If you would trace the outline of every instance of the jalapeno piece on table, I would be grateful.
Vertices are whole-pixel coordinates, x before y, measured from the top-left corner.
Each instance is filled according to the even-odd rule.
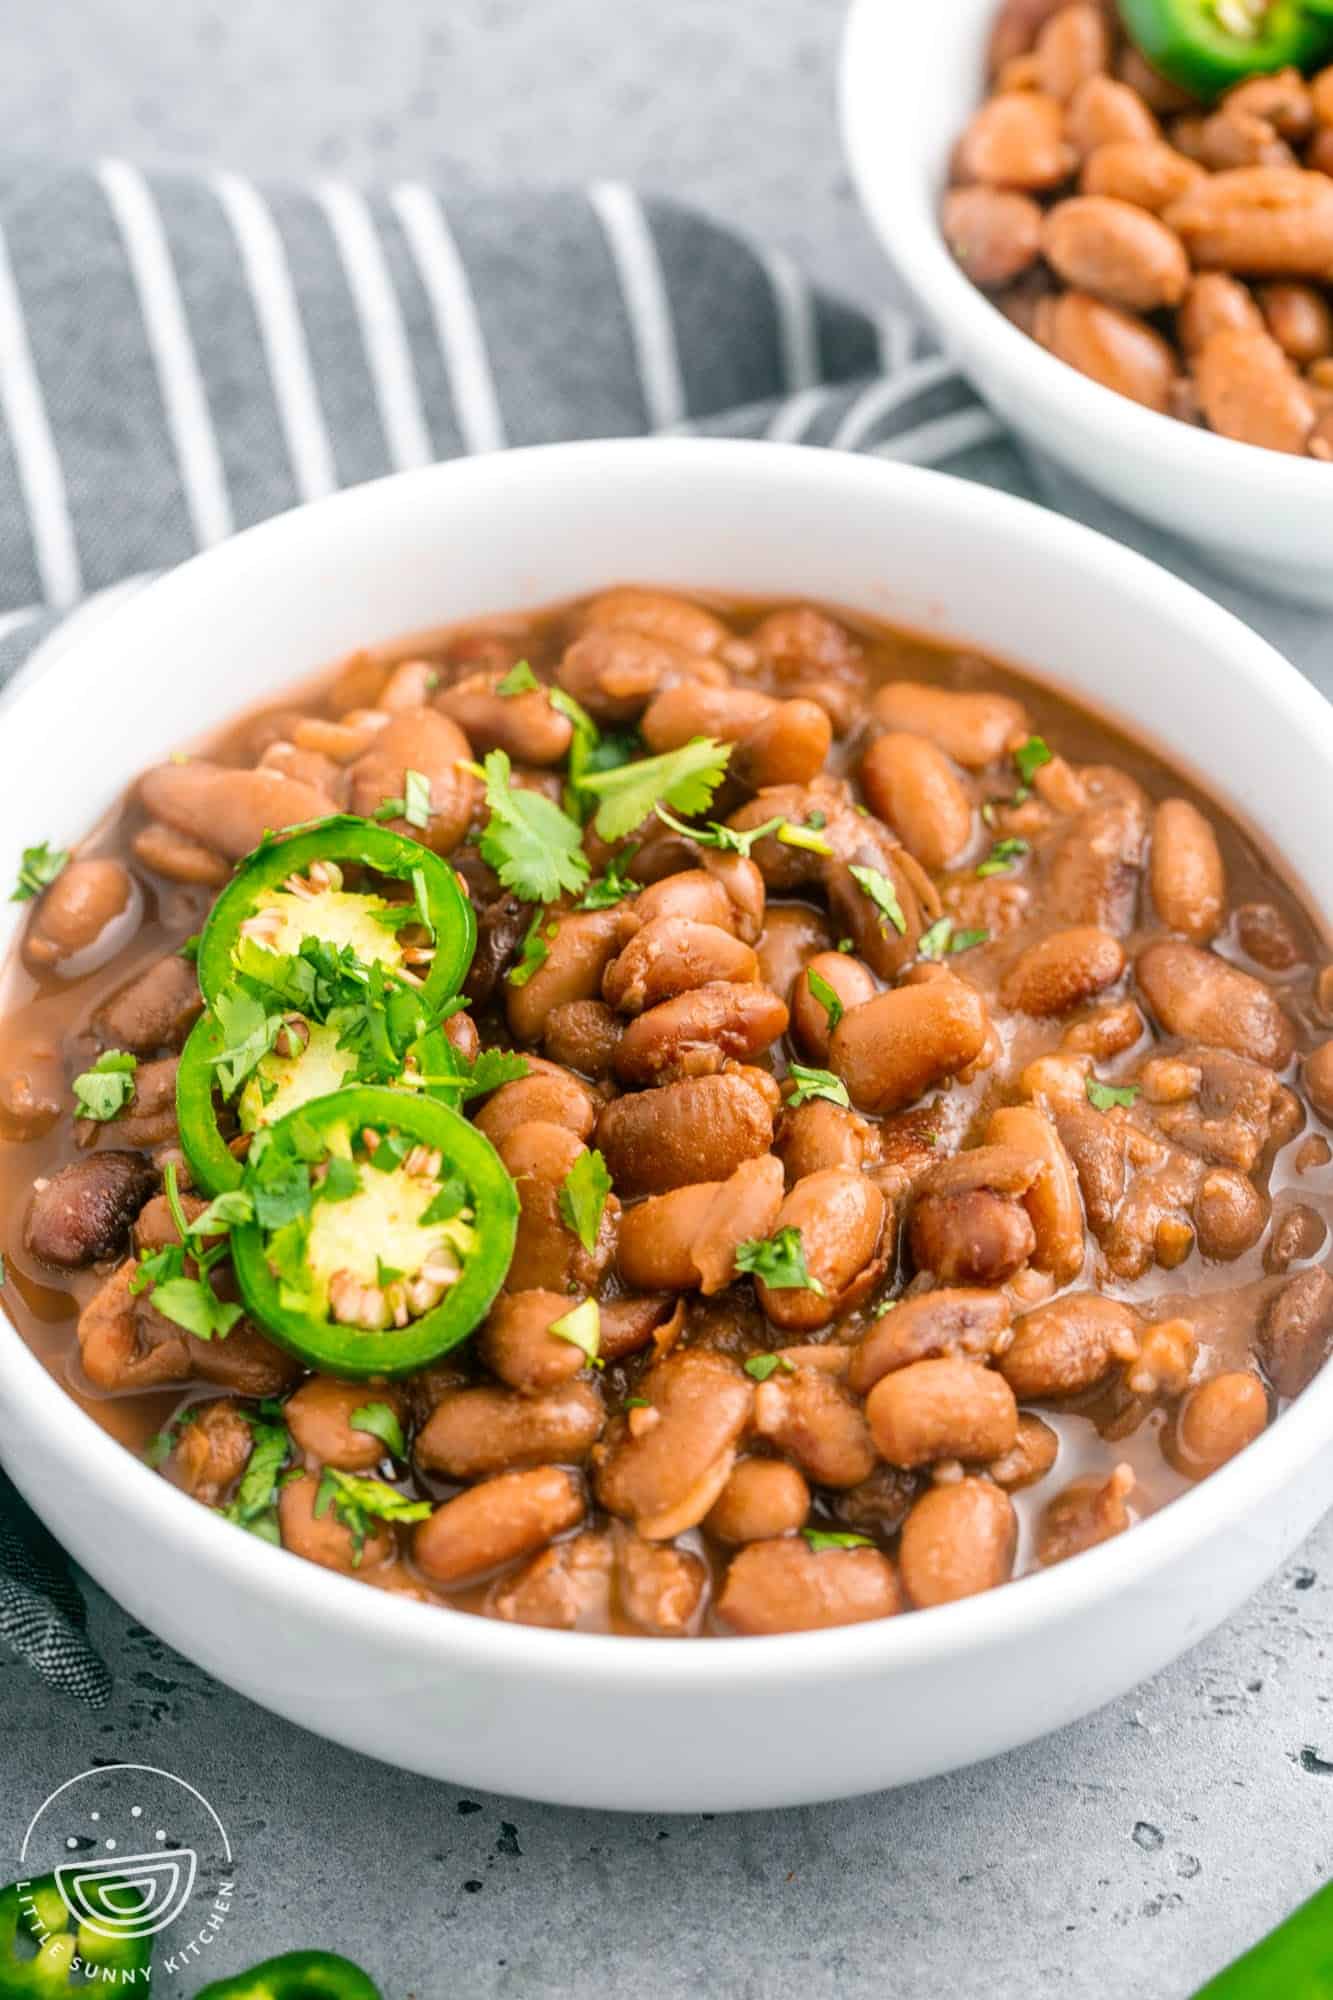
[[[198,1993],[195,2000],[381,2000],[380,1991],[362,1970],[346,1958],[324,1951],[295,1951],[262,1962],[247,1971],[209,1984]]]
[[[399,981],[417,986],[427,1007],[436,1006],[458,990],[470,964],[476,941],[475,913],[451,866],[420,843],[362,818],[342,814],[266,840],[245,859],[214,905],[200,939],[197,960],[200,988],[210,1005],[245,966],[257,966],[262,953],[281,961],[299,958],[307,938],[368,964],[379,963]],[[383,893],[389,883],[400,893]]]
[[[30,1881],[17,1881],[0,1890],[0,2000],[58,2000],[58,1996],[83,1992],[93,1985],[121,1990],[146,1991],[152,1956],[152,1939],[110,1935],[72,1917],[53,1874]],[[80,1886],[81,1896],[88,1901],[90,1918],[95,1918],[104,1898],[111,1898],[116,1886],[115,1878],[87,1879]],[[109,1920],[116,1915],[114,1903],[104,1903]]]
[[[1193,2000],[1333,2000],[1333,1883],[1300,1906],[1289,1919],[1199,1990]]]
[[[251,1147],[240,1187],[250,1197],[251,1216],[230,1232],[234,1267],[246,1308],[275,1340],[313,1367],[346,1378],[404,1374],[420,1368],[465,1340],[485,1314],[507,1275],[515,1243],[519,1206],[516,1186],[485,1136],[449,1106],[432,1097],[378,1086],[356,1086],[311,1101],[267,1129]]]
[[[1333,0],[1118,0],[1126,32],[1158,73],[1207,102],[1248,78],[1290,66],[1310,70],[1333,53]]]

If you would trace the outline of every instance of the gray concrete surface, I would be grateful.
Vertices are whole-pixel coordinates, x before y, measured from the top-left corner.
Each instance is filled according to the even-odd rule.
[[[746,2000],[985,1995],[990,2000],[1178,2000],[1333,1873],[1333,1520],[1286,1571],[1218,1636],[1147,1687],[1079,1727],[987,1766],[893,1795],[783,1814],[666,1820],[553,1810],[424,1783],[319,1743],[230,1695],[92,1595],[94,1623],[117,1677],[113,1707],[93,1717],[50,1695],[18,1665],[0,1659],[0,1881],[8,1877],[26,1818],[56,1784],[98,1760],[160,1763],[204,1789],[237,1845],[239,1900],[211,1972],[299,1943],[326,1943],[366,1959],[390,2000],[615,1995],[620,2000],[726,1995]],[[7,145],[242,165],[261,173],[430,174],[443,185],[621,175],[712,207],[793,252],[818,276],[870,304],[886,291],[838,156],[832,106],[836,0],[416,0],[234,0],[225,9],[213,0],[57,0],[55,7],[0,9]],[[1324,622],[1291,617],[1274,629],[1310,667],[1325,650]],[[165,1981],[160,2000],[183,2000],[196,1981]]]

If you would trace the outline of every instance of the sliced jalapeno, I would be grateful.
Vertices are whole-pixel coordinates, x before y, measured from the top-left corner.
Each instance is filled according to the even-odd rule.
[[[321,1951],[295,1951],[265,1961],[244,1972],[209,1984],[198,1993],[195,2000],[381,2000],[379,1989],[359,1967],[341,1956]]]
[[[1329,2000],[1333,1993],[1333,1885],[1328,1885],[1253,1948],[1201,1988],[1193,2000]]]
[[[459,988],[470,964],[476,940],[475,914],[451,866],[420,843],[365,819],[343,814],[266,840],[245,859],[214,905],[200,939],[197,962],[200,987],[209,1004],[259,952],[279,960],[299,958],[304,941],[312,937],[336,953],[350,950],[362,964],[380,963],[389,973],[419,989],[426,1006],[436,1008]],[[413,900],[392,901],[373,886],[345,887],[350,868],[406,886]]]
[[[152,1939],[108,1935],[71,1917],[54,1875],[30,1881],[18,1881],[0,1889],[0,2000],[58,2000],[58,1996],[88,1991],[93,1986],[146,1992],[152,1957]],[[89,1914],[94,1917],[103,1897],[109,1921],[117,1917],[115,1878],[81,1884],[81,1895],[92,1903]]]
[[[1127,33],[1151,65],[1164,77],[1208,102],[1247,78],[1292,66],[1306,71],[1316,66],[1333,50],[1333,20],[1329,20],[1330,0],[1119,0],[1119,10]]]
[[[355,1086],[313,1100],[268,1128],[252,1146],[240,1184],[251,1200],[252,1218],[231,1230],[235,1271],[247,1308],[272,1337],[314,1368],[348,1378],[411,1373],[458,1345],[480,1322],[505,1279],[514,1250],[519,1206],[516,1188],[488,1139],[452,1108],[432,1097],[379,1086]]]

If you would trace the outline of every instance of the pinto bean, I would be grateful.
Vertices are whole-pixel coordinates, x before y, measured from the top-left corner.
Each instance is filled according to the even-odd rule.
[[[66,1096],[66,1083],[63,1063],[55,1040],[41,1033],[24,1033],[0,1045],[0,1138],[26,1140],[40,1137],[54,1125],[62,1115]]]
[[[1059,1454],[1060,1442],[1057,1432],[1040,1418],[1030,1413],[1020,1412],[1017,1439],[1010,1451],[987,1467],[990,1478],[1007,1491],[1022,1490],[1034,1484],[1051,1470]]]
[[[1065,5],[1040,27],[1035,46],[1037,73],[1041,88],[1066,103],[1086,80],[1105,71],[1110,59],[1110,37],[1103,9],[1086,3]]]
[[[814,1098],[793,1109],[789,1104],[784,1110],[773,1146],[783,1165],[789,1186],[821,1170],[837,1168],[859,1171],[872,1156],[875,1143],[875,1129],[856,1114],[826,1099]]]
[[[1139,787],[1130,779],[1123,788],[1092,798],[1053,845],[1045,880],[1047,914],[1071,925],[1092,925],[1123,937],[1133,926],[1148,832],[1147,802]]]
[[[1270,333],[1288,358],[1298,366],[1304,367],[1333,353],[1333,311],[1323,293],[1312,285],[1290,282],[1276,282],[1262,286],[1258,293],[1258,301]]]
[[[993,78],[1009,64],[1033,51],[1038,33],[1043,24],[1066,4],[1068,0],[1003,0],[992,25],[987,50],[987,76]]]
[[[1240,441],[1298,455],[1304,454],[1317,411],[1310,391],[1273,339],[1266,333],[1220,332],[1209,337],[1195,361],[1194,377],[1201,404],[1210,427],[1221,435]]]
[[[125,1146],[148,1149],[174,1140],[177,1134],[176,1103],[176,1084],[179,1059],[174,1056],[151,1062],[140,1063],[134,1075],[132,1096],[129,1107],[115,1119],[115,1133]]]
[[[613,1256],[620,1205],[614,1196],[607,1198],[594,1250],[587,1251],[566,1221],[558,1200],[566,1179],[587,1149],[569,1129],[536,1119],[513,1128],[500,1141],[496,1149],[518,1188],[520,1211],[517,1238],[505,1287],[512,1292],[539,1289],[566,1291],[593,1286]]]
[[[440,670],[427,659],[408,659],[400,662],[392,669],[374,701],[374,706],[390,713],[424,707],[440,685]],[[348,705],[353,708],[364,707],[366,703],[354,701]]]
[[[1288,1278],[1265,1306],[1254,1348],[1262,1369],[1280,1396],[1293,1398],[1306,1388],[1333,1352],[1333,1278],[1322,1266],[1309,1266]]]
[[[914,1203],[910,1232],[911,1253],[918,1270],[931,1272],[942,1284],[1000,1285],[1022,1267],[1035,1249],[1035,1234],[1026,1210],[1017,1202],[981,1188],[950,1194],[925,1194]]]
[[[225,1338],[207,1340],[192,1334],[187,1336],[188,1372],[240,1396],[259,1398],[282,1395],[303,1371],[294,1357],[267,1338],[253,1322],[242,1318]],[[169,1339],[179,1331],[171,1322],[163,1320],[159,1332],[164,1331]],[[149,1305],[147,1316],[158,1318]]]
[[[145,1298],[133,1296],[128,1287],[137,1265],[128,1260],[113,1273],[81,1310],[76,1330],[83,1370],[96,1389],[105,1391],[144,1390],[187,1380],[191,1372],[190,1348],[184,1331],[155,1312]]]
[[[903,1608],[893,1564],[876,1548],[812,1550],[801,1536],[751,1542],[733,1559],[717,1604],[718,1616],[737,1633],[754,1636],[834,1627],[892,1616]]]
[[[1082,1270],[1085,1253],[1083,1208],[1076,1173],[1054,1124],[1036,1105],[1005,1106],[993,1113],[987,1127],[987,1141],[1014,1147],[1041,1163],[1041,1172],[1022,1197],[1037,1238],[1031,1261],[1038,1270],[1049,1271],[1059,1284],[1069,1284]]]
[[[325,794],[269,768],[242,770],[193,760],[184,764],[168,764],[149,770],[139,782],[139,797],[149,815],[204,847],[235,861],[252,851],[266,832],[329,816],[337,807]]]
[[[180,1050],[203,1006],[194,967],[174,953],[154,963],[105,1000],[94,1015],[93,1026],[103,1043],[143,1056],[161,1049]]]
[[[463,767],[472,757],[471,744],[453,720],[432,708],[400,711],[375,735],[372,742],[350,767],[349,809],[354,813],[371,818],[387,799],[403,798],[407,770],[415,770],[428,782],[430,813],[428,826],[416,829],[400,818],[387,822],[393,830],[418,838],[439,854],[448,855],[464,839],[478,802],[477,780]]]
[[[618,1016],[600,1000],[575,1000],[553,1008],[546,1019],[542,1044],[550,1060],[591,1078],[601,1078],[611,1070],[623,1031],[623,1024]]]
[[[945,195],[941,210],[943,234],[956,260],[980,288],[997,290],[1010,284],[1035,264],[1040,252],[1042,212],[1037,203],[1024,193],[981,185],[952,188]]]
[[[37,1188],[26,1219],[24,1245],[40,1262],[67,1270],[84,1269],[123,1250],[132,1221],[159,1183],[152,1164],[136,1152],[101,1150],[69,1164]]]
[[[1187,355],[1196,356],[1213,333],[1220,331],[1263,333],[1265,320],[1246,285],[1220,272],[1201,272],[1192,278],[1176,317],[1177,336]]]
[[[743,1162],[726,1181],[697,1184],[652,1197],[630,1209],[622,1219],[618,1248],[619,1271],[627,1284],[642,1291],[700,1289],[707,1297],[721,1291],[736,1278],[735,1251],[742,1241],[767,1238],[774,1230],[784,1194],[781,1162],[767,1155]]]
[[[1282,165],[1242,166],[1213,174],[1166,209],[1164,220],[1180,237],[1194,267],[1221,270],[1237,275],[1325,280],[1333,266],[1333,188],[1325,175]]]
[[[1002,1376],[972,1361],[943,1356],[911,1363],[882,1376],[866,1399],[866,1413],[876,1448],[889,1463],[909,1470],[946,1458],[986,1463],[1011,1449],[1017,1437],[1017,1407],[1012,1389]]]
[[[595,1136],[616,1186],[625,1195],[660,1193],[706,1180],[725,1180],[746,1160],[768,1152],[773,1136],[773,1110],[752,1081],[733,1072],[718,1076],[692,1078],[614,1100],[600,1114]]]
[[[39,970],[58,969],[68,977],[91,971],[125,943],[141,912],[141,897],[124,864],[108,857],[71,860],[43,895],[30,921],[23,947],[26,962]]]
[[[1186,1394],[1162,1436],[1162,1450],[1172,1465],[1189,1478],[1201,1479],[1220,1467],[1261,1434],[1269,1421],[1268,1396],[1258,1376],[1246,1369],[1221,1373],[1195,1386]]]
[[[808,701],[782,702],[750,688],[712,687],[698,681],[679,682],[658,694],[641,718],[641,732],[648,747],[656,753],[677,749],[701,734],[735,746],[729,766],[730,773],[750,789],[779,784],[804,784],[822,770],[833,737],[825,710]]]
[[[1094,1476],[1077,1480],[1049,1502],[1040,1519],[1037,1538],[1037,1558],[1045,1567],[1060,1562],[1124,1531],[1132,1522],[1127,1503],[1136,1483],[1131,1466],[1121,1464],[1106,1481]]]
[[[1004,1490],[987,1479],[968,1477],[953,1483],[934,1486],[915,1503],[904,1524],[899,1552],[900,1574],[908,1597],[919,1609],[955,1601],[998,1586],[1011,1576],[1017,1542],[1017,1524],[1013,1506]]]
[[[437,1585],[454,1585],[483,1575],[549,1544],[555,1536],[579,1525],[586,1515],[586,1502],[578,1476],[563,1467],[547,1465],[507,1473],[482,1482],[439,1506],[413,1533],[413,1554],[418,1567]]]
[[[859,1172],[833,1167],[811,1175],[797,1184],[782,1202],[772,1233],[792,1228],[799,1232],[808,1274],[821,1289],[777,1288],[758,1279],[757,1293],[767,1317],[782,1329],[810,1331],[829,1323],[853,1305],[879,1274],[873,1267],[885,1221],[885,1200],[875,1183]]]
[[[585,629],[601,627],[637,632],[705,657],[718,652],[732,637],[727,627],[717,616],[689,600],[672,594],[629,587],[603,592],[586,607],[583,620]]]
[[[765,985],[715,980],[649,1008],[630,1022],[615,1050],[614,1071],[622,1084],[649,1085],[719,1072],[728,1060],[749,1061],[785,1033],[789,1010]]]
[[[695,1628],[708,1590],[708,1571],[702,1559],[689,1551],[649,1541],[622,1526],[615,1533],[617,1595],[622,1612],[638,1629],[663,1637],[681,1637]]]
[[[1125,951],[1117,938],[1095,927],[1087,926],[1055,932],[1027,947],[1009,969],[1001,990],[1006,1006],[1042,1018],[1068,1013],[1114,984],[1125,970]]]
[[[600,1452],[596,1481],[598,1499],[612,1513],[633,1521],[639,1533],[651,1540],[668,1540],[702,1520],[721,1492],[732,1470],[736,1445],[750,1415],[753,1387],[738,1366],[721,1355],[701,1348],[673,1352],[647,1372],[638,1386],[656,1419],[633,1432],[618,1421]]]
[[[878,689],[871,704],[874,715],[888,730],[927,738],[956,763],[969,770],[980,770],[1004,755],[1008,743],[1015,734],[1029,734],[1028,716],[1019,702],[1007,696],[991,693],[948,690],[930,684],[895,680]]]
[[[1013,1340],[997,1364],[1016,1397],[1026,1400],[1068,1397],[1099,1385],[1116,1366],[1129,1364],[1138,1356],[1142,1325],[1139,1315],[1125,1304],[1098,1293],[1074,1293],[1043,1305],[1016,1321]]]
[[[844,1013],[872,999],[878,990],[868,966],[853,955],[836,952],[820,952],[811,958],[795,981],[791,1002],[793,1031],[804,1053],[820,1065],[827,1060],[831,1035],[828,1006],[814,995],[810,982],[812,973],[831,988]]]
[[[1077,164],[1077,156],[1065,136],[1063,107],[1056,98],[1035,91],[1003,94],[987,100],[973,116],[957,146],[954,159],[959,180],[1024,191],[1052,190],[1070,177]]]
[[[833,1375],[817,1368],[799,1367],[792,1374],[772,1376],[755,1389],[753,1428],[817,1485],[838,1489],[855,1487],[871,1475],[877,1456],[861,1404]]]
[[[1048,301],[1038,319],[1038,338],[1058,359],[1108,388],[1160,413],[1167,413],[1177,362],[1168,341],[1147,321],[1112,303],[1073,289]]]
[[[1193,1215],[1199,1249],[1203,1256],[1223,1261],[1233,1260],[1255,1245],[1267,1224],[1268,1210],[1264,1198],[1247,1177],[1231,1168],[1212,1168],[1204,1175],[1194,1202]]]
[[[829,1046],[830,1064],[846,1084],[858,1109],[882,1114],[902,1108],[976,1059],[983,1049],[989,1025],[985,1005],[974,989],[950,973],[943,973],[928,984],[900,987],[850,1009],[834,1029]]]
[[[137,859],[153,872],[175,882],[219,888],[229,880],[232,872],[231,864],[212,848],[192,840],[161,822],[153,821],[136,833],[131,840],[131,847]],[[299,772],[283,773],[309,783]]]
[[[1311,92],[1299,69],[1289,66],[1280,71],[1252,76],[1228,91],[1223,101],[1225,108],[1262,118],[1271,124],[1284,138],[1297,143],[1306,140],[1313,130],[1315,115]]]
[[[860,779],[872,811],[896,832],[906,848],[925,868],[942,869],[954,862],[971,841],[974,809],[969,791],[946,754],[928,737],[892,730],[871,744],[862,762]]]
[[[1080,193],[1090,197],[1102,196],[1129,203],[1157,215],[1207,177],[1205,169],[1162,140],[1121,141],[1100,145],[1087,155],[1079,178]]]
[[[1066,136],[1078,156],[1084,158],[1107,143],[1124,142],[1144,143],[1160,138],[1160,129],[1156,119],[1141,98],[1123,83],[1104,75],[1094,75],[1083,82],[1075,92],[1067,108],[1065,123]]]
[[[254,1443],[250,1426],[238,1405],[229,1399],[216,1399],[196,1407],[176,1436],[170,1464],[184,1490],[206,1505],[217,1506],[244,1471]]]
[[[1189,279],[1189,265],[1179,240],[1162,221],[1132,204],[1104,195],[1079,195],[1060,202],[1048,212],[1043,225],[1042,249],[1048,263],[1068,285],[1131,311],[1151,312],[1180,303]]]
[[[567,649],[556,672],[559,685],[581,703],[599,723],[615,725],[634,721],[662,689],[681,679],[699,679],[724,686],[728,679],[725,669],[682,646],[631,629],[593,625]]]
[[[735,913],[725,885],[703,868],[690,868],[668,875],[644,888],[635,898],[631,907],[635,917],[644,925],[663,918],[674,918],[736,932]]]
[[[1119,77],[1155,114],[1166,115],[1195,108],[1197,101],[1191,93],[1167,79],[1154,69],[1132,43],[1126,42],[1119,52],[1116,61],[1116,70]]]
[[[1001,1352],[1010,1323],[1011,1305],[1004,1292],[942,1288],[903,1300],[872,1325],[852,1354],[848,1374],[850,1388],[864,1396],[888,1373],[925,1359],[979,1357]]]
[[[347,1472],[371,1472],[386,1455],[386,1446],[379,1436],[358,1427],[352,1422],[355,1412],[371,1402],[385,1403],[394,1410],[400,1402],[396,1392],[380,1386],[346,1382],[322,1375],[311,1375],[284,1405],[285,1421],[298,1448],[321,1465],[330,1465]]]
[[[536,1395],[521,1395],[510,1389],[481,1386],[445,1392],[419,1433],[413,1450],[417,1464],[452,1479],[470,1481],[519,1467],[553,1462],[576,1463],[585,1458],[606,1424],[600,1390],[591,1382],[575,1379]]]
[[[751,1457],[738,1461],[704,1523],[706,1531],[720,1541],[736,1545],[788,1535],[799,1529],[808,1517],[811,1501],[809,1486],[799,1470],[783,1461]]]
[[[516,763],[539,768],[559,763],[568,752],[573,732],[569,718],[552,706],[544,689],[530,689],[507,695],[498,691],[506,676],[502,670],[467,675],[437,695],[435,707],[458,725],[478,756],[498,748]]]
[[[571,1002],[599,998],[604,972],[618,949],[620,911],[614,909],[564,913],[543,924],[541,936],[548,949],[546,958],[522,985],[506,984],[505,1003],[510,1028],[520,1041],[538,1041],[553,1010]]]
[[[562,1126],[583,1141],[592,1133],[598,1107],[587,1089],[558,1065],[535,1058],[528,1058],[529,1074],[503,1085],[488,1098],[474,1119],[475,1124],[496,1146],[521,1124],[538,1121]]]
[[[1154,906],[1164,924],[1200,946],[1208,943],[1221,924],[1226,904],[1225,869],[1215,835],[1207,819],[1186,799],[1167,799],[1158,804],[1153,818],[1150,883]]]
[[[670,1347],[684,1321],[683,1307],[671,1294],[665,1292],[603,1301],[600,1308],[599,1357],[610,1363],[646,1348],[651,1340],[659,1339],[663,1352]]]
[[[1293,1053],[1294,1031],[1276,996],[1263,983],[1192,944],[1171,939],[1152,942],[1139,955],[1136,965],[1137,980],[1152,1012],[1167,1033],[1223,1049],[1275,1069],[1283,1069]]]
[[[1333,1123],[1333,1040],[1328,1040],[1316,1047],[1305,1060],[1304,1069],[1305,1086],[1313,1106],[1319,1117],[1327,1123]]]
[[[477,1337],[477,1351],[481,1359],[509,1387],[531,1396],[558,1389],[582,1372],[587,1364],[585,1355],[575,1344],[550,1333],[550,1326],[571,1310],[570,1297],[550,1291],[533,1291],[501,1294]]]
[[[603,978],[603,996],[609,1004],[625,1014],[635,1014],[698,987],[717,981],[757,982],[760,968],[753,949],[718,927],[668,917],[655,919],[638,930],[608,967]]]
[[[614,1557],[609,1535],[586,1531],[540,1552],[516,1576],[498,1581],[486,1598],[486,1614],[503,1620],[555,1629],[605,1629],[609,1608]]]
[[[388,1560],[394,1549],[393,1530],[383,1525],[370,1525],[360,1546],[333,1503],[319,1510],[320,1479],[312,1472],[303,1472],[279,1487],[278,1514],[283,1548],[323,1567],[349,1575],[372,1569]]]

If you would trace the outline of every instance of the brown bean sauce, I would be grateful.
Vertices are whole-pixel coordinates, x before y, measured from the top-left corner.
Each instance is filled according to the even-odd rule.
[[[1214,1376],[1243,1375],[1234,1434],[1260,1380],[1270,1421],[1333,1345],[1325,1266],[1333,1186],[1327,1130],[1302,1091],[1302,1062],[1333,1030],[1333,987],[1317,921],[1237,821],[1142,743],[1006,666],[839,612],[616,592],[607,598],[438,631],[358,654],[189,752],[238,773],[262,761],[345,809],[354,763],[379,733],[375,705],[467,715],[480,756],[496,679],[520,661],[594,705],[606,729],[643,723],[651,751],[712,731],[738,745],[711,814],[742,827],[794,816],[831,854],[761,840],[753,855],[768,879],[762,931],[736,906],[726,950],[693,942],[671,991],[635,1017],[629,974],[589,988],[526,1042],[506,1017],[507,981],[529,912],[514,914],[475,846],[480,822],[451,851],[478,909],[489,972],[472,1011],[484,1043],[579,1057],[581,1136],[616,1160],[619,1201],[667,1203],[636,1253],[668,1295],[631,1350],[572,1380],[601,1405],[562,1482],[522,1489],[525,1504],[557,1510],[498,1571],[469,1576],[449,1533],[389,1529],[355,1570],[347,1547],[319,1554],[284,1494],[283,1538],[371,1584],[468,1610],[593,1630],[713,1634],[839,1622],[893,1610],[900,1525],[922,1494],[991,1468],[965,1456],[967,1437],[1012,1432],[1014,1398],[991,1378],[984,1425],[947,1403],[955,1377],[901,1375],[961,1352],[1058,1435],[1055,1461],[1014,1498],[1012,1565],[990,1509],[985,1553],[960,1550],[958,1574],[1019,1576],[1166,1505],[1205,1470],[1178,1445],[1189,1395]],[[110,954],[33,962],[43,902],[8,973],[0,1046],[3,1309],[44,1366],[106,1431],[139,1452],[186,1408],[215,1406],[228,1384],[189,1365],[153,1388],[95,1388],[81,1362],[78,1321],[129,1251],[66,1270],[36,1256],[26,1231],[34,1192],[66,1165],[126,1144],[117,1123],[75,1123],[69,1081],[115,1040],[94,1022],[106,1000],[197,932],[231,863],[182,819],[163,836],[135,789],[78,852],[122,862],[138,892],[137,922]],[[418,1458],[382,1475],[439,1507],[477,1482],[454,1473],[458,1424],[436,1416],[451,1394],[515,1381],[496,1306],[485,1335],[395,1391]],[[796,972],[820,950],[868,964],[861,1033],[854,1003],[817,1053],[788,1033],[754,1048],[728,1009],[728,985],[769,986],[788,1005]],[[920,1325],[922,1301],[959,1291],[1001,1295],[1006,1320],[1091,1292],[1125,1307],[1119,1333],[963,1336]],[[767,1236],[794,1197],[807,1251],[837,1289],[822,1307],[734,1272],[735,1242]],[[805,1483],[812,1557],[746,1559],[707,1525],[734,1463],[779,1458],[802,1477],[730,1485],[726,1517],[792,1537]],[[786,1191],[760,1137],[794,1061],[841,1074],[853,1106],[778,1112],[774,1148],[789,1169]],[[655,884],[690,870],[695,913],[726,909],[696,878],[721,857],[662,832],[639,847]],[[215,1506],[233,1494],[240,1458],[172,1452],[163,1475]],[[569,1293],[612,1303],[635,1298],[614,1255],[567,1277]],[[1058,1174],[997,1111],[1035,1104],[1064,1161],[1064,1215]],[[720,1124],[690,1112],[705,1077],[711,1106],[744,1111],[718,1172],[707,1171]],[[959,1592],[932,1519],[921,1602]],[[32,1109],[32,1047],[46,1048],[59,1101]],[[511,1482],[543,1460],[515,1447],[481,1476]],[[847,871],[852,862],[897,894],[893,921]],[[828,756],[792,790],[792,764],[822,728]],[[629,902],[609,924],[616,956],[639,926]],[[727,1188],[674,1211],[674,1189],[716,1180]],[[131,1145],[161,1167],[173,1143],[155,1130]],[[634,1039],[634,1067],[617,1080],[619,1038],[648,1014]],[[1012,751],[1038,737],[1052,757],[1020,771]],[[505,1394],[539,1399],[571,1393],[536,1379]],[[819,1534],[864,1536],[869,1550],[818,1544]],[[933,1440],[922,1463],[902,1444],[903,1430]],[[531,747],[551,772],[549,717]],[[948,696],[1002,697],[1000,708],[951,705]],[[792,1348],[800,1365],[740,1365]],[[637,1099],[647,1126],[607,1109]],[[1076,1482],[1112,1487],[1085,1505]],[[691,993],[714,995],[701,1027]],[[593,874],[608,856],[589,834]],[[773,1023],[771,1000],[744,1016]],[[519,1503],[506,1483],[493,1512]]]

